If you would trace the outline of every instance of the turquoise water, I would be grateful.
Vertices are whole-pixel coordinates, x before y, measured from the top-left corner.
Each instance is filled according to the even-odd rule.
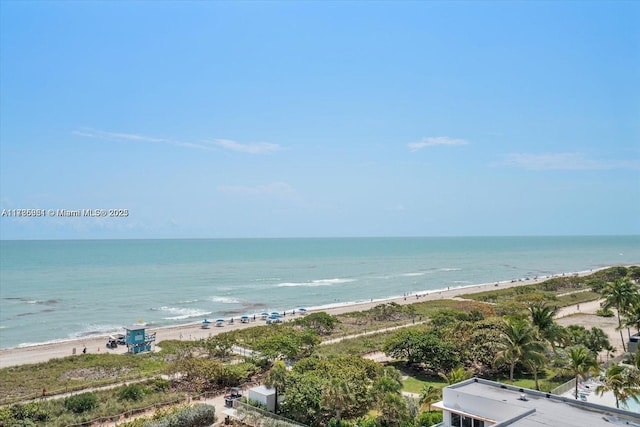
[[[640,414],[640,403],[630,399],[627,400],[621,403],[620,408],[623,409]]]
[[[264,311],[281,311],[299,307],[323,307],[454,287],[589,270],[611,265],[640,263],[640,236],[599,236],[595,237],[499,237],[401,238],[279,239],[156,240],[44,241],[0,241],[0,348],[71,339],[119,331],[124,326],[141,320],[155,327],[199,322],[204,318],[228,317]]]

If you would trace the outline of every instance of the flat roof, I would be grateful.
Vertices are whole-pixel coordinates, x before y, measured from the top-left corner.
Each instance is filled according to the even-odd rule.
[[[475,416],[479,419],[495,420],[499,426],[502,421],[507,425],[522,427],[574,427],[597,426],[602,425],[612,427],[619,425],[640,427],[640,414],[608,407],[561,396],[553,395],[533,390],[519,388],[481,379],[475,378],[447,387],[452,393],[445,395],[443,401],[439,402],[434,406],[451,412],[474,417],[474,413],[465,403],[469,399],[488,399],[491,403],[491,407],[495,407],[495,414],[487,414],[488,405],[483,405],[484,414]],[[512,415],[506,416],[507,411]],[[459,396],[454,392],[460,392]]]
[[[129,331],[138,330],[146,329],[146,326],[144,325],[132,325],[124,327],[125,330],[131,330]]]

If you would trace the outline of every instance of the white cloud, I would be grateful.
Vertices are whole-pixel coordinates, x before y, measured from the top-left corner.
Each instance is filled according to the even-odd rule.
[[[172,143],[172,141],[165,139],[150,137],[142,135],[135,134],[119,133],[109,132],[91,129],[83,129],[71,132],[75,135],[93,138],[107,139],[124,140],[129,140],[147,142],[153,142]]]
[[[253,154],[258,154],[270,152],[278,151],[282,148],[278,144],[268,143],[255,143],[243,144],[232,140],[220,139],[215,139],[214,142],[217,145],[221,147],[232,151],[236,151],[248,153]]]
[[[266,143],[258,143],[242,144],[232,140],[216,139],[212,142],[206,142],[201,144],[147,136],[138,134],[109,132],[87,128],[83,129],[71,131],[73,135],[84,137],[112,140],[145,142],[160,143],[189,148],[210,151],[217,151],[218,147],[224,149],[252,154],[259,154],[269,152],[279,151],[281,148],[278,144]]]
[[[640,168],[640,162],[636,161],[605,161],[589,159],[585,157],[582,153],[569,152],[563,153],[544,153],[540,154],[524,153],[513,153],[508,155],[505,161],[498,163],[496,165],[533,170],[597,170],[620,169],[636,169]]]
[[[448,137],[426,137],[420,141],[407,144],[408,148],[412,151],[417,151],[422,149],[426,147],[442,145],[464,145],[468,144],[468,141],[461,139],[452,138]]]

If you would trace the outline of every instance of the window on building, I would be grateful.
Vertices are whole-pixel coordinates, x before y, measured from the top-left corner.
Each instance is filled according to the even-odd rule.
[[[450,422],[452,427],[485,427],[484,421],[465,416],[461,416],[460,414],[452,413],[451,414]]]
[[[455,413],[451,413],[451,426],[454,427],[461,427],[461,417],[460,415]]]

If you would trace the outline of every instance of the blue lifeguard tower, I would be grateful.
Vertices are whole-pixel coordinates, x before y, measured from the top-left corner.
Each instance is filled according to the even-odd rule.
[[[133,325],[126,328],[125,341],[128,348],[128,352],[132,354],[137,354],[146,351],[151,351],[156,338],[156,333],[146,334],[146,328],[142,325]]]

